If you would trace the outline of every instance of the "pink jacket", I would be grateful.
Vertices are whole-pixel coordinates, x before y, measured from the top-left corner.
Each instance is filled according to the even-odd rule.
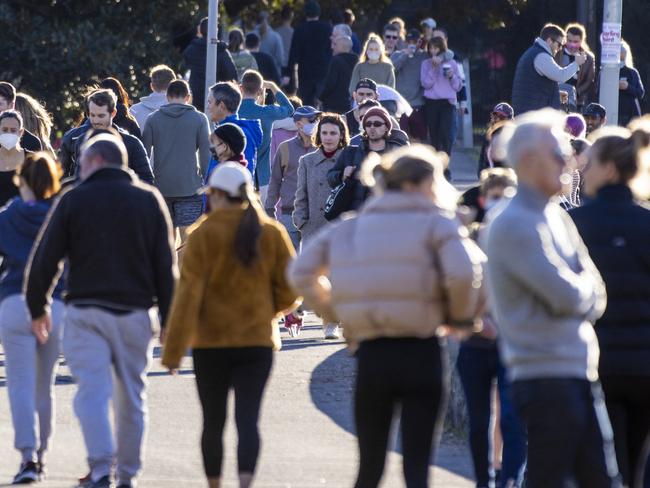
[[[436,100],[446,99],[452,104],[456,104],[457,98],[457,93],[462,89],[462,82],[457,63],[453,60],[445,60],[440,66],[434,67],[430,58],[423,61],[421,65],[421,76],[420,78],[421,84],[424,89],[424,98]],[[451,79],[446,78],[443,74],[442,64],[449,64],[451,68],[453,75]]]
[[[368,201],[358,216],[327,226],[308,243],[289,269],[289,279],[310,307],[330,321],[342,321],[345,325],[345,336],[353,347],[361,341],[384,337],[433,337],[439,325],[472,326],[480,310],[483,255],[453,213],[442,209],[421,195],[402,192],[388,192]]]

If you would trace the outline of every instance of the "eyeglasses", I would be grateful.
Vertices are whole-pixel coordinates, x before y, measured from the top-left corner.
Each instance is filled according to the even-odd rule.
[[[364,123],[364,127],[368,128],[369,127],[373,127],[378,128],[386,125],[386,123],[382,121],[371,121]]]
[[[552,42],[557,43],[559,47],[562,47],[564,44],[564,39],[552,39]]]

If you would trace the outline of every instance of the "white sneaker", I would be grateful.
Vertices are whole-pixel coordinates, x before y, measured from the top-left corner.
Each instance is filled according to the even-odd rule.
[[[324,333],[325,339],[330,340],[336,340],[340,338],[339,328],[338,324],[327,324],[324,328]]]

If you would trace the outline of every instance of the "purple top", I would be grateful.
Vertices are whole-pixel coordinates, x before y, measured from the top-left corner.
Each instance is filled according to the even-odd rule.
[[[422,62],[420,79],[422,87],[424,88],[424,97],[428,99],[447,99],[450,103],[455,104],[457,100],[457,93],[462,89],[462,80],[459,72],[457,63],[453,60],[446,60],[438,66],[434,67],[430,57]],[[450,65],[453,75],[451,79],[446,78],[443,74],[442,65]]]

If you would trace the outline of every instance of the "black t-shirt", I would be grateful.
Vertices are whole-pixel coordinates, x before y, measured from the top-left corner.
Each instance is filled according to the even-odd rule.
[[[42,150],[42,144],[40,140],[36,136],[30,132],[25,129],[22,138],[21,136],[20,144],[22,148],[28,151],[33,152],[37,152]]]
[[[17,186],[13,182],[13,178],[15,174],[15,170],[8,171],[0,171],[0,207],[4,207],[8,201],[19,195],[19,191]]]

